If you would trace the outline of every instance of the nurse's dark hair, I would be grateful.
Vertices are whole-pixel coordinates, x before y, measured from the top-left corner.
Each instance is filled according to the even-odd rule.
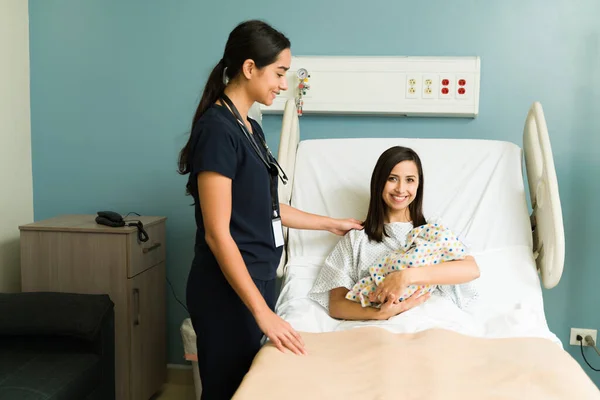
[[[230,80],[235,79],[240,72],[245,61],[251,59],[259,69],[275,62],[282,51],[289,48],[291,44],[288,38],[265,22],[258,20],[250,20],[241,23],[231,31],[226,44],[223,57],[213,69],[207,81],[200,101],[191,124],[191,132],[193,132],[200,118],[221,96],[225,88],[224,76],[226,67],[226,77]],[[182,176],[190,172],[191,164],[191,133],[190,138],[179,154],[178,171]],[[188,182],[187,193],[189,194],[190,188]]]
[[[399,163],[405,161],[412,161],[417,165],[419,183],[416,197],[409,206],[410,217],[414,227],[420,226],[426,223],[422,210],[422,206],[424,191],[424,179],[421,161],[417,153],[410,148],[398,146],[393,146],[381,154],[374,168],[371,179],[370,186],[370,199],[368,211],[364,224],[364,230],[371,241],[381,242],[384,235],[388,236],[384,228],[385,217],[387,210],[387,206],[383,200],[382,196],[384,188],[390,176],[392,169]]]

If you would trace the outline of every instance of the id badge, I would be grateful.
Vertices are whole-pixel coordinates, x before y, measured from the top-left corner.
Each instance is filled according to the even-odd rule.
[[[275,242],[275,246],[276,248],[284,245],[283,227],[282,226],[281,218],[273,218],[272,221],[273,233]]]

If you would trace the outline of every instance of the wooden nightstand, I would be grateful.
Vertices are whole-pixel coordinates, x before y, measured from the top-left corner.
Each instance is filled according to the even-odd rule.
[[[130,217],[125,219],[131,221],[140,220],[149,236],[147,243],[139,241],[137,227],[114,228],[96,224],[94,215],[67,215],[20,226],[21,244],[21,275],[23,292],[48,291],[82,293],[107,293],[115,304],[115,340],[116,400],[147,400],[162,386],[166,378],[166,309],[165,286],[165,217]]]

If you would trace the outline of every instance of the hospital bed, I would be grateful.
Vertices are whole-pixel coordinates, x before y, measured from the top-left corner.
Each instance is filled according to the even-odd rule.
[[[461,238],[477,261],[482,275],[474,283],[480,295],[475,306],[466,312],[433,297],[422,305],[387,321],[341,321],[330,318],[326,310],[307,295],[326,257],[340,238],[327,232],[291,230],[285,232],[286,244],[279,271],[283,283],[275,311],[302,334],[310,355],[301,357],[282,353],[268,342],[261,350],[233,399],[330,399],[356,397],[363,399],[497,399],[544,399],[557,398],[600,399],[600,393],[576,361],[565,352],[560,341],[548,327],[545,317],[541,287],[553,288],[561,278],[564,260],[564,235],[558,187],[544,114],[540,103],[532,104],[525,121],[522,148],[512,143],[494,140],[377,138],[300,140],[300,126],[294,102],[290,99],[285,106],[278,159],[289,178],[288,185],[280,185],[280,201],[308,212],[340,218],[364,219],[368,204],[370,176],[377,159],[384,150],[395,145],[411,147],[421,156],[425,180],[423,209],[427,219],[440,219]],[[527,204],[526,185],[531,199],[531,212]]]

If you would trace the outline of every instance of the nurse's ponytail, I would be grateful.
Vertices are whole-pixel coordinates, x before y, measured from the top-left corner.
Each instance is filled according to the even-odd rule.
[[[224,61],[222,58],[213,69],[207,81],[200,101],[192,121],[191,132],[193,132],[198,121],[203,114],[207,111],[209,107],[217,101],[223,92],[226,86],[223,80],[225,68]],[[189,160],[190,156],[191,140],[192,140],[191,135],[186,144],[180,152],[178,164],[178,172],[183,175],[190,173],[190,164]],[[190,187],[189,182],[186,186],[186,193],[189,194]]]
[[[200,101],[192,121],[191,132],[193,132],[198,122],[202,116],[222,95],[228,81],[236,78],[240,72],[245,61],[251,59],[259,69],[275,62],[282,51],[290,47],[290,42],[283,34],[264,22],[256,20],[240,23],[230,34],[225,49],[223,57],[213,69],[207,81]],[[189,140],[180,152],[178,163],[178,172],[183,175],[188,174],[191,166],[190,153],[192,137],[191,134]],[[190,182],[186,186],[186,192],[190,194]]]
[[[203,94],[196,111],[192,123],[192,132],[197,122],[210,106],[218,100],[222,94],[226,86],[224,80],[225,63],[222,58],[213,69],[204,88]]]

